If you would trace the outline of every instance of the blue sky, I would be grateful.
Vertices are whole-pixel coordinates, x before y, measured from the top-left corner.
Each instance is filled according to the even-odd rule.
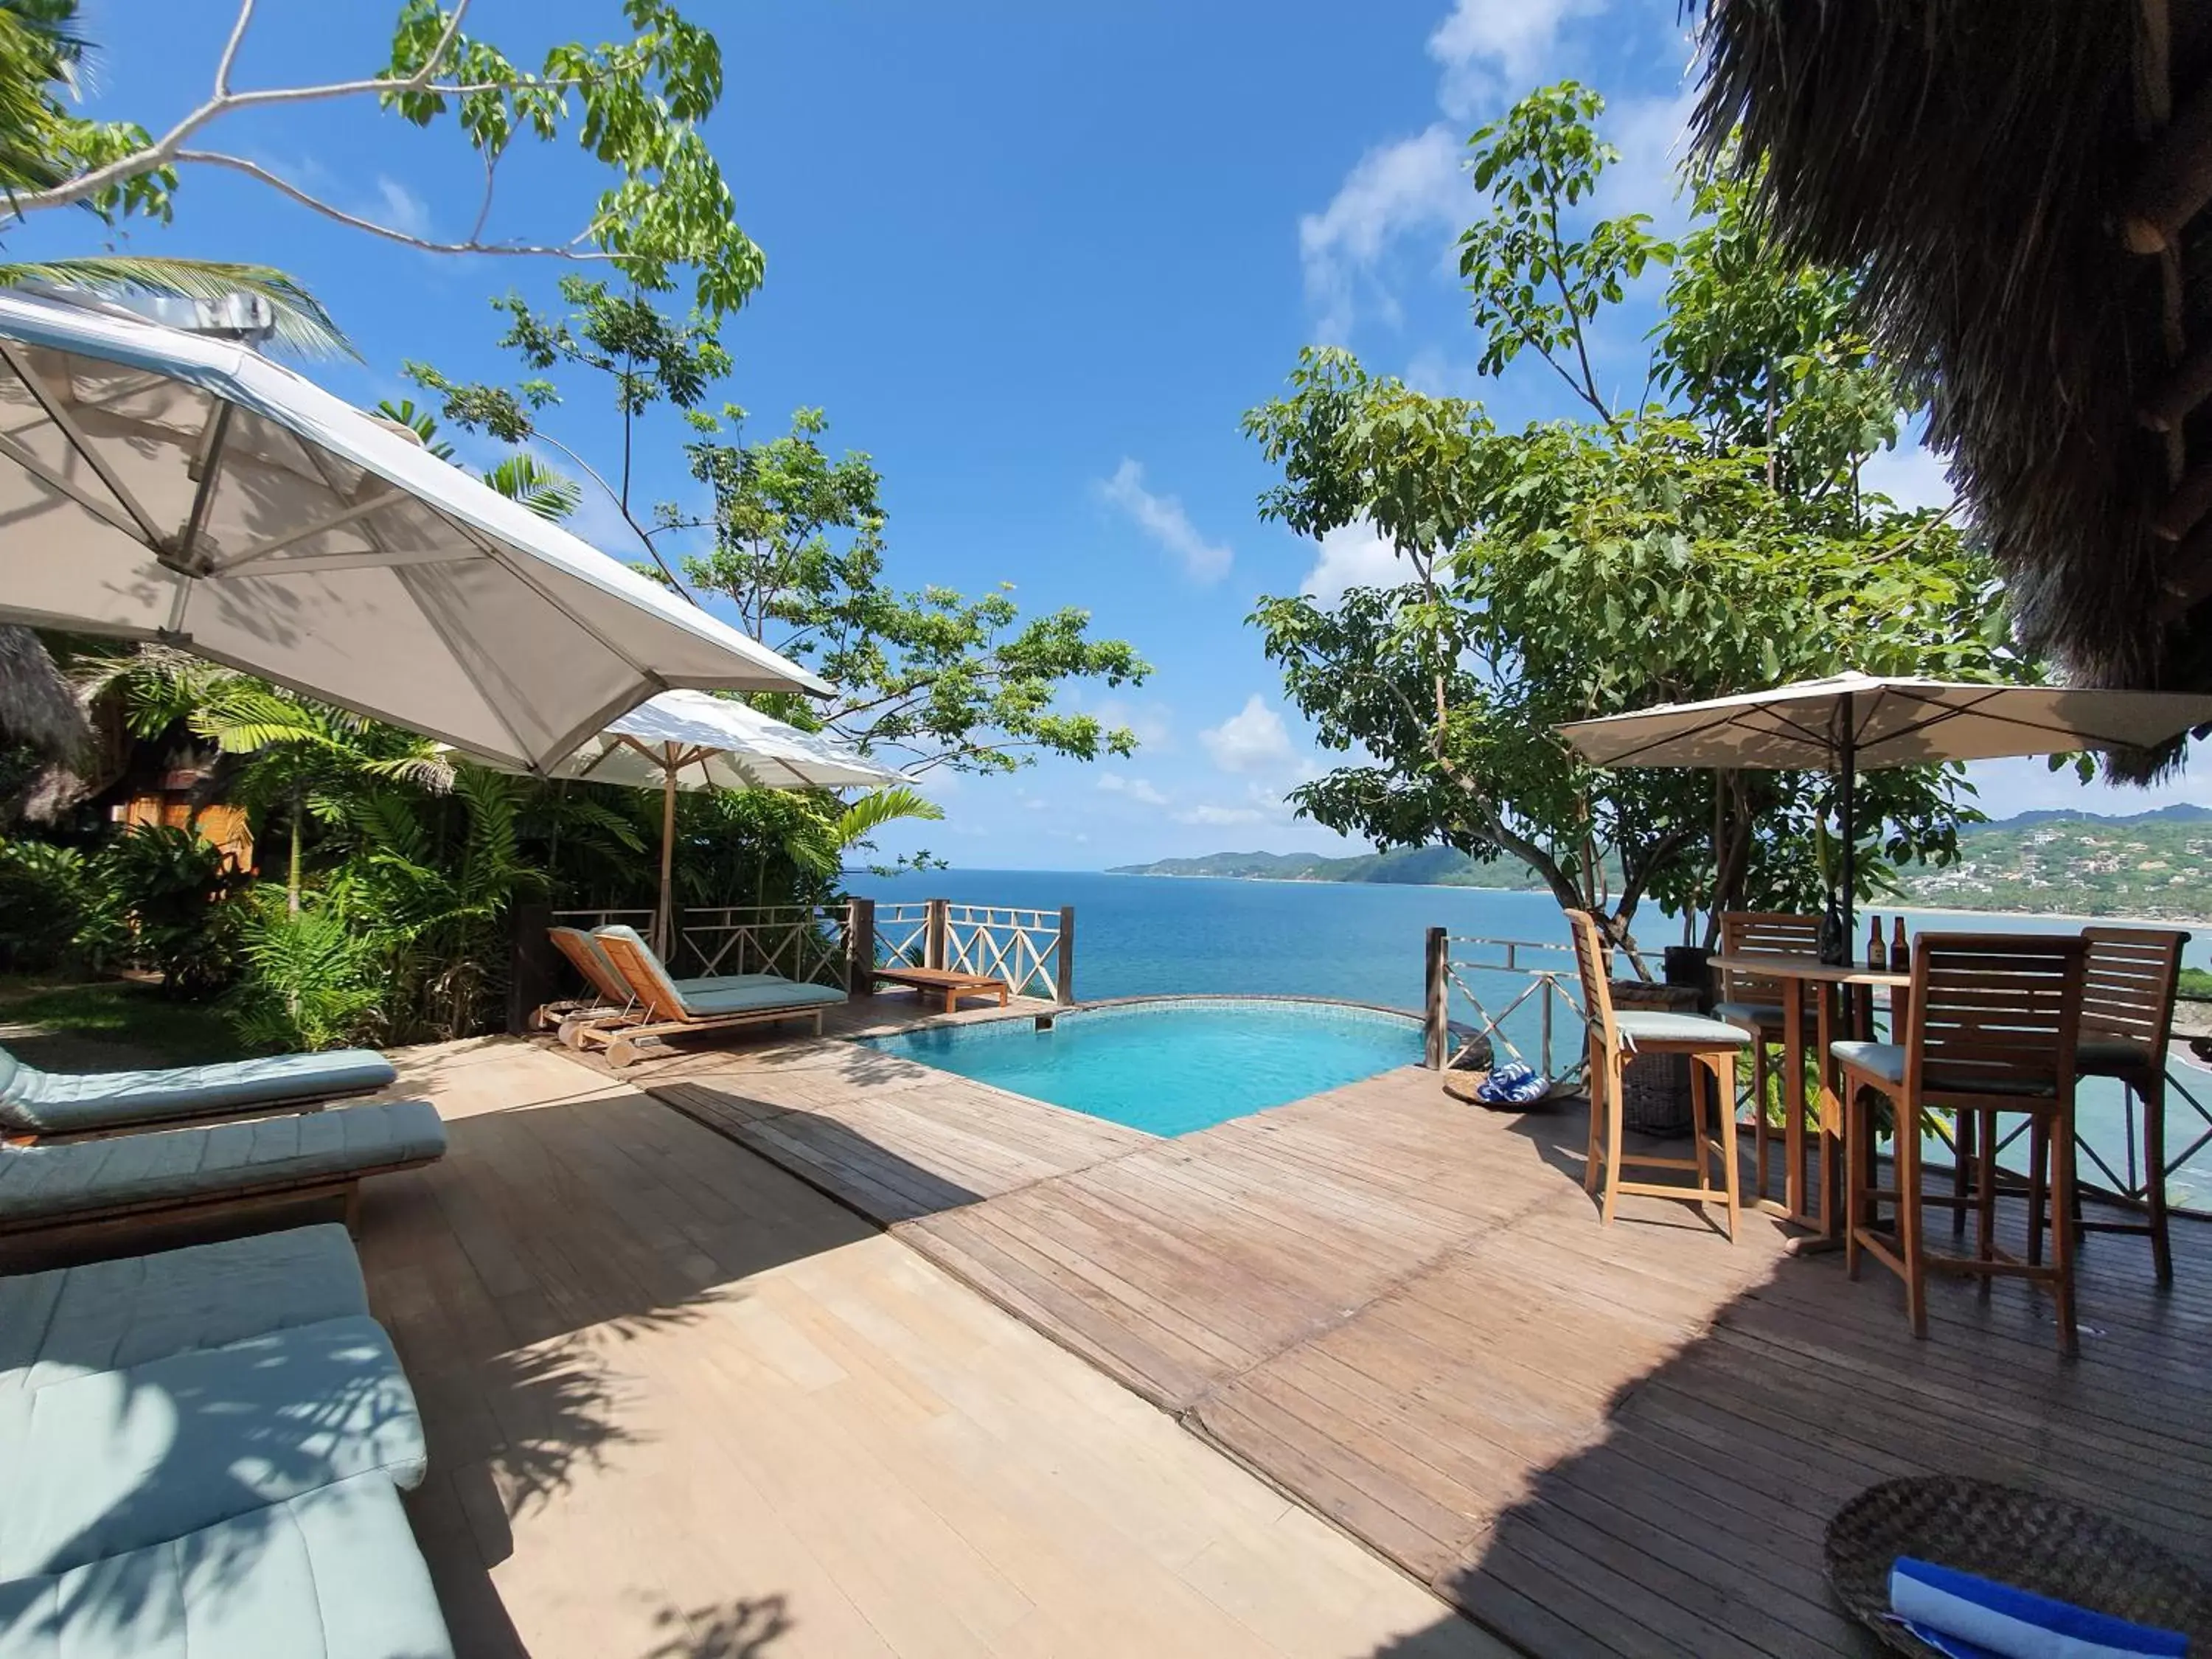
[[[1276,392],[1304,343],[1334,340],[1423,386],[1473,393],[1475,348],[1449,252],[1476,202],[1457,165],[1466,136],[1528,87],[1571,74],[1607,94],[1608,134],[1626,155],[1605,204],[1667,215],[1689,52],[1672,0],[1468,0],[1369,6],[1126,2],[1113,8],[758,3],[691,7],[723,41],[729,92],[709,130],[749,230],[768,252],[768,284],[726,332],[738,368],[730,392],[768,436],[800,404],[826,408],[833,444],[869,451],[884,473],[894,580],[976,589],[1009,580],[1024,608],[1087,607],[1100,632],[1133,639],[1157,671],[1142,689],[1076,699],[1140,733],[1136,760],[933,782],[948,820],[885,836],[887,852],[925,846],[963,866],[1079,868],[1226,848],[1340,849],[1334,836],[1289,817],[1281,793],[1322,764],[1243,621],[1257,594],[1334,586],[1379,570],[1380,550],[1349,533],[1319,549],[1255,517],[1268,472],[1237,429],[1241,411]],[[313,372],[360,404],[405,394],[399,363],[422,358],[459,377],[505,375],[489,299],[512,288],[546,299],[558,269],[541,261],[440,258],[368,240],[231,176],[188,171],[173,227],[131,231],[136,249],[261,260],[292,270],[326,301],[367,361]],[[466,233],[481,181],[453,135],[420,133],[357,104],[305,106],[223,121],[202,140],[272,167],[344,208],[442,237]],[[104,46],[91,106],[158,129],[207,94],[229,9],[86,0],[88,33]],[[235,75],[238,86],[294,85],[363,74],[382,61],[389,6],[264,0]],[[581,223],[599,175],[565,157],[529,157],[503,175],[492,234],[562,240]],[[526,59],[555,40],[605,37],[620,26],[616,5],[478,0],[470,27]],[[2123,811],[2205,793],[2200,782],[2148,793],[2083,790],[2033,760],[1976,768],[1990,811],[2069,804]],[[10,240],[15,257],[88,249],[100,233],[87,217],[48,215]],[[617,426],[581,394],[548,428],[587,456],[611,453]],[[1943,499],[1941,467],[1914,451],[1881,462],[1881,483],[1902,500]],[[1480,391],[1501,422],[1553,412],[1541,384],[1524,376]],[[684,495],[678,434],[664,429],[645,461],[647,499]],[[1623,377],[1642,380],[1641,321],[1628,317],[1609,345]],[[612,513],[589,508],[579,527],[611,553],[629,556]]]

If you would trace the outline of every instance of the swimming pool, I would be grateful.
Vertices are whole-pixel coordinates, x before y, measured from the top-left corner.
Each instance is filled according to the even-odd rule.
[[[1045,1031],[1026,1018],[933,1028],[870,1040],[869,1047],[1163,1137],[1182,1134],[1417,1061],[1421,1058],[1422,1027],[1411,1017],[1338,1005],[1261,999],[1164,999],[1066,1012]]]

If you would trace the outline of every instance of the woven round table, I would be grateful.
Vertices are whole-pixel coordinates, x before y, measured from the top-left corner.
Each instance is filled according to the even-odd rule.
[[[2193,1650],[2212,1650],[2212,1591],[2192,1569],[2134,1530],[2106,1516],[2044,1493],[1960,1477],[1941,1476],[1886,1481],[1859,1494],[1832,1517],[1826,1534],[1826,1567],[1830,1584],[1844,1606],[1895,1652],[1942,1659],[1939,1652],[1889,1619],[1889,1574],[1899,1556],[1908,1556],[2001,1582],[2133,1622],[2187,1634]]]

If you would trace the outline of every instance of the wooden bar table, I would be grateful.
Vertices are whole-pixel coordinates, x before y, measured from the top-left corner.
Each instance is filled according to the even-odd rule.
[[[1746,952],[1711,957],[1712,969],[1757,975],[1779,983],[1783,998],[1784,1134],[1784,1197],[1778,1201],[1761,1192],[1759,1207],[1808,1231],[1808,1237],[1792,1242],[1798,1252],[1841,1247],[1844,1107],[1830,1044],[1845,1034],[1843,988],[1855,988],[1849,1029],[1861,1037],[1871,1036],[1872,990],[1885,988],[1891,993],[1894,1040],[1902,1040],[1901,1023],[1895,1018],[1911,975],[1825,963],[1813,956],[1774,952]],[[1808,987],[1814,995],[1820,1080],[1817,1122],[1820,1179],[1812,1181],[1808,1163],[1814,1139],[1807,1132],[1804,1055],[1804,1000]]]

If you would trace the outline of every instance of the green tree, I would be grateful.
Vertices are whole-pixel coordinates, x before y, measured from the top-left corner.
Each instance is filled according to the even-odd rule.
[[[619,294],[604,283],[570,275],[561,284],[565,312],[549,315],[514,295],[494,303],[509,321],[501,343],[519,355],[527,375],[512,387],[453,380],[428,364],[409,363],[410,377],[441,398],[445,418],[512,445],[556,448],[617,507],[659,577],[687,595],[720,598],[754,637],[818,669],[838,690],[827,705],[796,696],[763,700],[781,717],[810,728],[826,727],[866,750],[886,752],[909,770],[1012,771],[1044,752],[1085,760],[1134,751],[1134,734],[1057,704],[1061,691],[1088,681],[1112,687],[1142,682],[1150,669],[1127,642],[1091,636],[1088,613],[1073,607],[1024,620],[1007,586],[973,598],[938,585],[900,591],[886,580],[887,526],[878,471],[866,453],[831,454],[822,441],[828,425],[820,410],[800,410],[784,435],[744,442],[745,410],[733,404],[708,405],[732,364],[708,314],[673,320],[641,295]],[[623,425],[619,465],[602,471],[545,429],[544,418],[562,400],[556,377],[603,381]],[[647,417],[659,409],[681,416],[689,472],[709,494],[704,512],[639,499],[635,477]]]
[[[82,204],[112,220],[138,215],[166,222],[184,176],[198,168],[246,175],[300,206],[367,235],[430,252],[600,263],[647,294],[672,291],[688,270],[694,303],[712,316],[736,309],[762,281],[763,256],[737,224],[733,198],[698,128],[722,96],[723,69],[716,38],[662,0],[623,0],[620,11],[629,37],[599,45],[557,43],[530,70],[463,27],[470,0],[444,9],[431,0],[405,0],[397,14],[384,65],[311,83],[235,88],[257,0],[239,0],[206,97],[158,136],[131,120],[90,120],[71,112],[59,90],[83,51],[72,0],[15,0],[0,11],[0,167],[8,168],[9,216]],[[247,153],[205,147],[211,129],[237,125],[256,110],[343,100],[372,102],[414,127],[457,131],[483,188],[468,234],[444,239],[343,209]],[[548,145],[566,137],[612,175],[580,226],[516,237],[493,234],[501,168],[523,142]]]
[[[1593,219],[1588,204],[1614,152],[1596,135],[1597,95],[1570,84],[1536,92],[1473,139],[1472,177],[1491,209],[1460,240],[1486,375],[1539,363],[1580,415],[1501,431],[1478,402],[1419,394],[1338,351],[1307,351],[1285,396],[1250,412],[1245,428],[1284,475],[1261,509],[1309,537],[1364,523],[1396,550],[1404,580],[1324,605],[1308,596],[1262,599],[1254,619],[1323,747],[1364,755],[1293,793],[1301,812],[1385,846],[1442,842],[1476,856],[1517,858],[1565,905],[1599,911],[1624,943],[1647,896],[1678,908],[1812,902],[1820,782],[1790,775],[1593,770],[1578,763],[1554,732],[1563,722],[1842,670],[2008,678],[2027,669],[2006,647],[1991,569],[1939,514],[1902,512],[1858,489],[1859,465],[1897,434],[1911,393],[1849,329],[1849,279],[1788,263],[1758,237],[1736,186],[1701,181],[1693,228],[1679,245],[1654,237],[1644,215]],[[1863,798],[1862,881],[1879,884],[1894,862],[1954,855],[1963,775],[1933,767],[1881,774]],[[1617,408],[1599,379],[1594,339],[1648,270],[1673,268],[1640,401]]]

